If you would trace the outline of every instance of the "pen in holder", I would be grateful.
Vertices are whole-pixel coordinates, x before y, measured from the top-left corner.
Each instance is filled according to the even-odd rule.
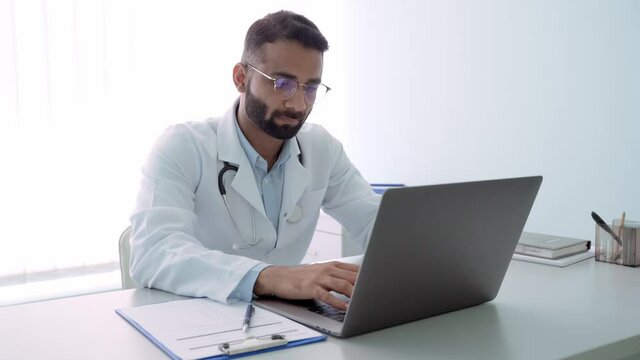
[[[625,221],[622,227],[622,232],[620,231],[621,219],[615,219],[613,225],[612,230],[620,239],[622,243],[621,245],[615,240],[613,236],[600,226],[596,224],[595,235],[595,257],[596,261],[607,262],[622,265],[635,267],[640,266],[640,222],[629,221]]]

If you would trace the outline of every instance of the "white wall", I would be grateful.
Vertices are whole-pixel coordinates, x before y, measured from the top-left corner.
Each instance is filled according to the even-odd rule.
[[[609,221],[626,210],[629,219],[640,219],[640,1],[487,0],[483,1],[419,1],[378,0],[349,2],[347,105],[345,145],[352,159],[371,182],[402,182],[412,185],[543,174],[544,182],[525,229],[586,238],[593,238],[594,226],[589,214],[593,209]]]

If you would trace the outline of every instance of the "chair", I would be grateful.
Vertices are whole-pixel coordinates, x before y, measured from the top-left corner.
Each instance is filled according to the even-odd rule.
[[[130,266],[130,245],[129,240],[131,233],[131,226],[129,226],[121,233],[119,240],[119,251],[120,263],[122,290],[130,289],[138,287],[133,281],[130,276],[129,268]]]

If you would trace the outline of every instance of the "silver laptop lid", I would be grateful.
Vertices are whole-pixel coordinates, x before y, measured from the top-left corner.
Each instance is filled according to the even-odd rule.
[[[384,195],[340,336],[350,336],[412,321],[480,304],[495,299],[543,178],[532,177],[401,188],[387,190]]]

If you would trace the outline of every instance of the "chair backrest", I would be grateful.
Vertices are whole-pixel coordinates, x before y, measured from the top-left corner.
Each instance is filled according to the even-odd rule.
[[[120,265],[121,275],[122,289],[130,289],[138,287],[133,281],[130,276],[129,268],[130,266],[130,245],[129,240],[131,233],[131,226],[129,226],[121,233],[119,240],[119,249]]]

